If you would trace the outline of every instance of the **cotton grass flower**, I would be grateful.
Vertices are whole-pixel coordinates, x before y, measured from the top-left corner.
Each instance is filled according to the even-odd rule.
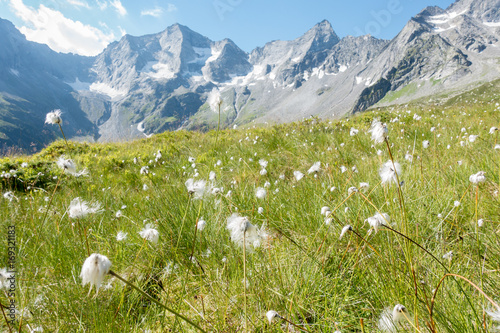
[[[390,217],[387,213],[383,213],[381,214],[377,212],[374,216],[370,217],[365,220],[365,224],[367,221],[371,227],[375,230],[375,233],[377,233],[380,227],[386,223],[390,223]]]
[[[347,232],[348,231],[352,231],[353,229],[351,225],[347,225],[345,226],[344,226],[340,234],[339,240],[341,240],[343,237]]]
[[[423,148],[426,149],[430,146],[430,142],[428,140],[424,140],[422,144]]]
[[[354,128],[351,128],[350,131],[350,136],[354,136],[358,134],[359,130]]]
[[[479,172],[470,176],[469,179],[471,183],[476,185],[480,183],[482,183],[486,181],[485,172],[483,171],[479,171]]]
[[[198,221],[197,226],[197,230],[201,232],[202,231],[203,231],[206,226],[206,221],[202,218]]]
[[[490,316],[493,321],[500,322],[500,308],[497,308],[497,309],[493,311],[491,310],[486,310],[486,313]]]
[[[11,202],[15,199],[18,200],[18,198],[14,195],[12,191],[8,191],[3,194],[4,199],[9,200],[9,202]]]
[[[244,246],[247,248],[254,246],[254,242],[259,241],[259,237],[257,228],[251,224],[249,218],[245,216],[241,216],[237,213],[233,213],[230,217],[227,218],[227,228],[230,232],[231,240],[240,246]],[[245,244],[242,243],[245,241]]]
[[[365,182],[361,182],[359,185],[359,190],[366,191],[369,189],[369,183]]]
[[[66,172],[70,173],[71,174],[76,174],[76,167],[73,160],[68,158],[65,158],[67,157],[63,155],[59,157],[59,158],[56,162],[57,166]]]
[[[392,310],[389,308],[384,309],[379,320],[378,327],[381,332],[385,332],[394,333],[398,332],[399,330],[396,325],[400,322],[406,319],[407,311],[405,307],[401,304],[397,304]]]
[[[393,183],[397,184],[398,177],[401,176],[401,166],[398,162],[394,162],[394,163],[390,160],[383,165],[379,171],[379,174],[381,178],[382,184],[386,184],[387,183],[391,184]]]
[[[268,165],[268,161],[264,160],[265,159],[261,159],[260,158],[259,163],[262,168],[266,168]]]
[[[299,181],[304,177],[304,174],[302,172],[298,171],[294,171],[294,173],[293,173],[296,180]]]
[[[93,253],[87,258],[83,264],[80,276],[82,279],[82,285],[84,286],[89,282],[91,286],[95,285],[97,290],[99,289],[105,276],[109,271],[112,264],[109,259],[105,256],[97,253]]]
[[[102,212],[101,205],[99,202],[92,202],[90,203],[81,199],[81,198],[77,197],[71,201],[68,211],[69,218],[83,218],[89,214],[93,214]]]
[[[471,143],[476,141],[476,139],[480,136],[476,135],[470,135],[469,138],[469,142],[471,142]]]
[[[266,316],[270,325],[276,318],[281,318],[279,314],[275,311],[273,310],[271,310],[266,313]]]
[[[350,187],[348,190],[348,194],[349,196],[354,193],[358,192],[358,189],[355,187]]]
[[[259,199],[265,199],[265,198],[267,194],[267,192],[265,188],[259,187],[258,187],[255,192],[256,197]]]
[[[156,244],[157,243],[159,238],[159,234],[158,230],[154,229],[152,225],[151,224],[147,224],[144,229],[139,232],[139,235],[144,239],[149,241],[154,244]]]
[[[59,125],[62,124],[62,120],[61,115],[62,113],[60,109],[56,109],[46,114],[46,116],[45,123],[50,124],[55,124]]]
[[[219,90],[217,88],[213,88],[213,89],[210,93],[207,101],[212,111],[217,113],[220,109],[220,107],[223,101]]]
[[[371,138],[372,140],[375,144],[382,143],[387,139],[388,130],[387,126],[379,121],[378,119],[374,119],[368,132],[371,133]]]
[[[8,279],[12,277],[12,273],[10,274],[8,273],[7,268],[1,268],[0,271],[0,289],[4,289],[2,288],[8,289],[10,284],[9,282],[8,284]]]
[[[315,173],[319,172],[320,171],[321,163],[322,162],[315,162],[310,168],[308,171],[308,174]]]
[[[496,150],[500,150],[500,144],[496,144],[494,148]]]
[[[189,194],[194,194],[194,199],[201,199],[205,195],[207,188],[206,181],[202,180],[195,181],[192,177],[185,182],[185,185]]]
[[[323,206],[321,209],[321,215],[327,216],[327,215],[331,213],[330,208],[327,206]]]
[[[117,234],[116,239],[118,241],[122,241],[126,239],[128,235],[128,233],[121,231],[120,230]]]
[[[443,255],[443,259],[445,259],[451,261],[453,256],[453,251],[451,251],[447,252],[447,253]]]
[[[491,127],[489,131],[489,134],[493,134],[491,135],[495,134],[495,132],[499,130],[497,127]]]

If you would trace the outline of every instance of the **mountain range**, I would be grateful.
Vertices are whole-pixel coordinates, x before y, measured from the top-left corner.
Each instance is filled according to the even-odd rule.
[[[454,94],[500,77],[500,0],[458,0],[448,8],[428,7],[411,19],[393,40],[383,40],[368,36],[339,38],[328,21],[321,22],[293,41],[273,41],[248,53],[243,51],[232,40],[213,41],[179,24],[172,25],[160,33],[137,37],[126,35],[106,47],[99,56],[91,57],[57,53],[44,45],[29,41],[9,21],[0,19],[0,143],[4,147],[20,147],[34,152],[60,136],[59,129],[44,123],[46,113],[54,109],[61,109],[63,113],[63,128],[67,137],[79,140],[102,141],[128,140],[169,130],[186,129],[206,130],[216,126],[217,116],[206,103],[208,94],[217,87],[223,96],[222,127],[266,122],[277,123],[299,120],[312,115],[324,118],[332,118],[366,110],[371,107],[405,103],[413,100],[445,93]]]

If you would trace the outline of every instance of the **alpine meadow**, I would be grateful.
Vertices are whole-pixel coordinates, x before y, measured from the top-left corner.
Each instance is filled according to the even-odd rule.
[[[0,249],[0,332],[118,333],[301,333],[487,333],[500,332],[500,0],[369,1],[318,1],[168,0],[0,0]]]
[[[257,128],[215,130],[205,133],[183,131],[167,132],[129,143],[91,144],[60,140],[32,156],[14,156],[1,159],[3,196],[0,211],[3,230],[15,225],[16,243],[16,321],[10,325],[7,293],[2,293],[3,331],[98,332],[491,332],[500,324],[499,290],[500,248],[499,178],[500,174],[500,96],[500,81],[495,81],[436,105],[419,102],[367,112],[336,121],[324,121],[314,118],[287,124]],[[54,112],[47,114],[47,121],[58,128],[64,115]],[[210,100],[216,113],[225,102],[217,95]],[[9,288],[7,269],[1,271],[2,286]],[[2,259],[9,261],[5,250]]]

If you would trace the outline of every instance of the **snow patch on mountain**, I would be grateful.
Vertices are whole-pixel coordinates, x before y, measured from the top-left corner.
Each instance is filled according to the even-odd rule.
[[[500,27],[500,22],[483,22],[483,24],[489,27]]]
[[[91,83],[87,82],[83,82],[78,79],[78,76],[73,83],[67,82],[64,83],[68,84],[73,90],[78,91],[86,91],[90,90]]]
[[[155,61],[150,61],[146,63],[146,65],[139,71],[150,77],[158,80],[171,79],[175,77],[176,73],[172,71],[169,65]]]
[[[444,24],[449,22],[455,18],[464,14],[468,11],[466,10],[463,11],[459,13],[454,12],[442,14],[440,15],[430,16],[428,20],[428,23],[440,25],[440,24]]]
[[[112,87],[105,83],[99,81],[91,84],[89,88],[90,91],[101,94],[109,96],[112,99],[117,99],[125,96],[128,92],[127,90],[122,90],[116,89]]]

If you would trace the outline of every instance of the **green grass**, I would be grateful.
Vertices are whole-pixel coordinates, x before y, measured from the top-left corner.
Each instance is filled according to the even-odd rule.
[[[107,276],[98,294],[81,285],[80,272],[88,250],[105,255],[112,261],[111,269],[152,296],[211,332],[243,332],[244,322],[244,293],[247,299],[247,325],[250,332],[286,332],[286,322],[280,319],[269,325],[265,315],[270,309],[310,332],[360,332],[362,319],[365,332],[379,332],[378,323],[383,310],[402,303],[421,332],[428,332],[432,294],[446,271],[466,277],[497,302],[500,284],[499,201],[500,150],[493,149],[499,138],[488,133],[490,127],[500,125],[495,89],[476,102],[465,96],[446,106],[393,107],[334,122],[311,120],[272,127],[221,131],[215,147],[216,132],[168,132],[130,143],[88,144],[58,141],[36,155],[0,159],[1,171],[16,170],[16,177],[2,178],[3,192],[14,189],[17,200],[0,200],[0,221],[3,232],[0,268],[8,264],[7,233],[9,225],[16,225],[16,308],[25,315],[17,317],[16,330],[42,326],[45,332],[191,332],[196,330],[116,279]],[[436,294],[433,316],[437,332],[477,332],[497,326],[482,310],[493,308],[472,286],[458,278],[447,277]],[[390,158],[385,143],[374,146],[367,132],[373,117],[387,122],[393,158],[401,164],[406,220],[400,208],[397,186],[380,185],[379,167]],[[259,227],[265,225],[269,235],[256,250],[246,253],[247,292],[243,292],[243,249],[230,241],[226,218],[237,212]],[[190,200],[184,182],[198,172],[198,179],[207,179],[211,170],[217,175],[214,187],[223,188],[222,195],[208,195],[202,200]],[[67,208],[75,197],[101,203],[103,211],[78,220],[68,218]],[[364,221],[379,210],[390,215],[393,229],[405,234],[429,253],[384,227],[372,233]],[[54,162],[63,154],[73,159],[79,169],[88,168],[90,176],[76,178],[61,171]],[[142,239],[138,233],[150,222],[160,233],[157,245]],[[485,170],[487,181],[479,186],[476,216],[476,189],[469,183],[469,175]],[[348,196],[348,188],[367,181],[371,186],[366,193]],[[265,200],[255,198],[255,189],[269,183]],[[202,217],[208,225],[194,237],[195,220]],[[333,212],[328,226],[320,212],[325,205]],[[349,224],[363,239],[350,231],[339,241],[340,229]],[[261,176],[259,159],[268,160],[267,175]],[[322,169],[315,175],[306,172],[318,160]],[[480,135],[476,142],[460,145],[471,133]],[[402,331],[416,331],[407,321],[397,326]],[[116,241],[118,230],[129,233],[126,241]],[[292,176],[296,169],[306,174],[299,182]],[[351,126],[360,130],[358,136],[349,136]],[[150,172],[145,176],[138,171],[147,164]],[[413,163],[404,159],[406,152],[413,153]],[[450,251],[454,251],[451,261],[441,258]],[[422,140],[430,140],[430,148],[422,149]],[[161,150],[162,158],[155,162],[156,151]],[[481,228],[476,227],[478,218],[485,221]],[[1,304],[9,303],[2,293]],[[190,259],[193,244],[195,261]],[[195,166],[187,160],[195,156]],[[359,173],[350,172],[355,165]],[[125,216],[115,217],[118,210]],[[416,112],[422,120],[413,119]]]

